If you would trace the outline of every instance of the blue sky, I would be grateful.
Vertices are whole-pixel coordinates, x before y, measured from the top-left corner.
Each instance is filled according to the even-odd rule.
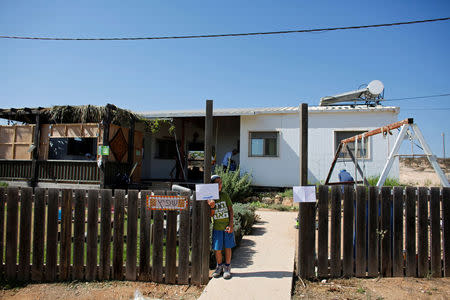
[[[68,104],[76,105],[87,104],[103,105],[109,103],[135,111],[204,108],[206,99],[213,99],[215,108],[285,106],[296,106],[302,102],[317,106],[321,97],[351,90],[374,79],[382,80],[385,86],[385,99],[450,93],[449,77],[450,21],[388,28],[332,32],[250,37],[184,40],[79,42],[53,41],[0,40],[0,108],[46,106]],[[444,17],[450,16],[450,1],[276,1],[221,1],[72,1],[0,1],[0,35],[35,36],[93,37],[152,36],[267,31],[384,23]],[[450,97],[407,101],[388,102],[401,108],[399,119],[414,117],[424,133],[432,149],[438,156],[442,156],[442,131],[446,136],[446,156],[450,156]]]

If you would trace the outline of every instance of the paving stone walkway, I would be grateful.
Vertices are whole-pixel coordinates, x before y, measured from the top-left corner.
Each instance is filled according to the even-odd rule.
[[[261,220],[255,224],[252,234],[244,236],[239,247],[234,251],[232,261],[232,277],[229,281],[222,278],[211,279],[201,296],[199,300],[214,299],[228,299],[232,300],[243,299],[271,299],[284,300],[291,299],[292,277],[293,279],[296,234],[295,223],[296,212],[260,211],[256,211]]]

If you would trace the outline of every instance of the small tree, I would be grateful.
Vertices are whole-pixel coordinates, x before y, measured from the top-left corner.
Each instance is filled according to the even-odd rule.
[[[240,165],[236,171],[223,170],[219,164],[216,168],[216,174],[220,176],[222,180],[222,190],[227,192],[233,202],[240,202],[244,199],[252,194],[252,190],[250,186],[252,181],[251,174],[249,173],[244,173],[241,177],[240,170]]]

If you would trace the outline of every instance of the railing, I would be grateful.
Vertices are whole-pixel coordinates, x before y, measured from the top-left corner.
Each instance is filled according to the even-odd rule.
[[[72,183],[99,183],[100,179],[100,173],[96,161],[85,161],[63,160],[50,160],[46,161],[38,161],[38,180],[41,181],[63,182]]]
[[[10,282],[47,282],[81,280],[135,280],[183,284],[201,284],[204,277],[208,280],[208,273],[201,268],[202,258],[202,240],[209,241],[209,231],[201,233],[201,201],[189,201],[186,209],[179,211],[148,210],[146,202],[147,195],[173,195],[173,192],[142,190],[129,190],[127,197],[124,190],[93,190],[67,190],[36,188],[33,195],[33,188],[0,187],[0,277]],[[209,260],[209,251],[205,255]],[[203,233],[206,239],[200,237]]]
[[[318,186],[318,203],[300,203],[299,223],[298,266],[299,276],[303,278],[352,277],[400,277],[404,276],[415,277],[450,277],[450,188],[381,187],[383,188],[358,186],[356,190],[351,186],[347,186],[342,190],[340,186]]]
[[[25,180],[31,178],[31,167],[32,163],[31,160],[0,160],[0,179],[7,180]]]

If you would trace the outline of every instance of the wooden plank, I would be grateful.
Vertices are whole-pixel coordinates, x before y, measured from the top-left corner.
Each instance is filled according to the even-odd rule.
[[[126,264],[126,280],[136,280],[137,276],[137,238],[137,230],[138,208],[138,190],[128,190],[128,196],[127,235],[126,247],[127,251]]]
[[[114,201],[114,226],[113,249],[113,279],[118,280],[123,280],[124,273],[123,268],[124,235],[124,212],[125,190],[115,190]]]
[[[33,227],[34,231],[33,236],[33,254],[32,259],[31,278],[33,281],[37,281],[42,282],[44,279],[43,267],[44,265],[44,249],[45,227],[45,212],[46,208],[45,189],[41,188],[36,188],[35,192],[34,215],[34,222]]]
[[[332,186],[331,195],[331,224],[330,253],[330,273],[331,277],[340,277],[342,269],[341,268],[341,190],[339,186]]]
[[[343,277],[352,277],[354,273],[353,274],[354,258],[354,247],[353,243],[354,227],[354,190],[352,186],[344,186],[344,208],[343,215],[344,213],[343,222]]]
[[[328,195],[328,186],[320,185],[318,193],[319,197],[318,198],[318,277],[328,277],[328,206],[329,202]]]
[[[59,190],[55,189],[48,189],[48,211],[47,226],[46,261],[46,266],[45,277],[46,281],[56,281],[57,277],[57,256],[58,234],[58,219],[59,197]]]
[[[424,187],[419,187],[418,194],[419,194],[418,199],[418,239],[417,241],[419,246],[418,249],[418,277],[424,277],[428,276],[429,269],[428,266],[428,204],[428,194],[427,196],[428,189]]]
[[[83,269],[84,265],[85,241],[85,211],[86,203],[85,205],[86,192],[85,190],[77,189],[75,192],[74,207],[75,205],[74,216],[74,222],[73,255],[74,255],[73,262],[73,279],[78,280],[84,280],[84,274]]]
[[[408,186],[410,187],[406,187],[405,210],[405,239],[406,261],[406,270],[405,274],[409,277],[413,277],[417,276],[416,246],[416,202],[417,198],[416,193],[416,188]]]
[[[444,277],[450,277],[450,187],[444,187],[442,191],[442,201],[443,233],[443,241],[444,255],[443,253],[444,259]]]
[[[19,261],[17,279],[22,282],[28,281],[30,278],[30,269],[31,235],[31,217],[32,213],[33,191],[31,187],[21,188],[20,207],[20,224],[19,247]]]
[[[392,275],[395,277],[403,277],[404,273],[403,242],[403,188],[401,187],[394,187],[393,192],[393,226],[392,257],[392,267],[393,265]]]
[[[154,235],[152,239],[152,247],[153,251],[152,256],[152,281],[159,283],[163,282],[163,250],[164,228],[164,211],[157,210],[153,212],[153,227],[154,225],[153,233]],[[164,192],[155,192],[156,195],[160,195],[164,194]]]
[[[109,280],[110,278],[111,244],[111,214],[112,194],[111,190],[102,189],[100,192],[101,196],[101,214],[100,237],[100,259],[99,280]]]
[[[60,256],[59,275],[59,279],[63,281],[72,279],[70,277],[71,251],[71,244],[72,222],[72,190],[62,190],[61,220]]]
[[[147,209],[146,204],[146,199],[148,195],[151,195],[151,191],[141,191],[140,208],[140,247],[139,270],[139,280],[144,281],[148,281],[151,279],[150,256],[150,242],[151,236],[150,232],[151,220],[151,210]]]
[[[315,277],[315,233],[316,219],[315,217],[316,207],[315,203],[300,203],[299,212],[300,210],[300,238],[299,242],[300,246],[299,249],[300,253],[299,257],[300,275],[303,278],[309,279]]]
[[[381,241],[381,249],[380,253],[381,257],[381,268],[380,272],[381,276],[386,277],[392,277],[392,264],[391,247],[391,243],[392,231],[390,226],[391,210],[391,187],[381,187],[381,226],[379,234],[379,237]]]
[[[366,213],[367,209],[366,190],[366,186],[357,186],[356,193],[356,228],[355,245],[356,249],[355,266],[355,277],[364,277],[366,274],[366,262],[367,264],[366,255]]]
[[[87,236],[87,247],[86,270],[86,280],[92,281],[97,279],[97,260],[98,238],[98,190],[88,190],[88,203]]]
[[[167,214],[167,224],[166,229],[167,233],[166,246],[165,276],[165,282],[169,284],[176,284],[176,277],[177,245],[177,211],[168,211]],[[177,195],[177,192],[167,192],[168,195]]]
[[[369,277],[374,277],[378,275],[378,239],[377,235],[378,225],[378,218],[379,214],[378,209],[378,199],[377,195],[378,191],[377,187],[371,186],[368,191],[368,237],[367,235],[368,243],[368,255],[367,268]]]
[[[441,268],[441,248],[440,225],[440,188],[436,187],[432,187],[430,190],[430,204],[431,226],[430,230],[431,232],[431,277],[442,277]]]
[[[179,250],[178,273],[178,284],[189,284],[189,259],[190,237],[190,207],[191,203],[188,203],[188,207],[180,213],[179,243]]]
[[[195,201],[195,193],[194,196],[192,216],[192,256],[191,261],[192,259],[192,265],[191,284],[197,285],[201,285],[201,237],[199,233],[201,232],[201,216],[200,201]]]
[[[3,267],[4,257],[4,235],[5,229],[4,231],[5,210],[5,203],[7,198],[6,193],[6,189],[2,187],[0,187],[0,267],[1,265],[0,272],[0,279],[4,279],[4,271]]]
[[[18,214],[19,192],[18,188],[14,187],[7,187],[7,208],[6,243],[6,275],[8,281],[16,281],[16,268],[17,254],[18,232]]]

